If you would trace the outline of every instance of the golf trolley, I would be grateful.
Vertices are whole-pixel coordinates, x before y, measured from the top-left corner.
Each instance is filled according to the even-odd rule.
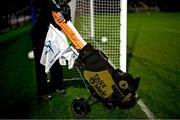
[[[108,61],[108,57],[101,51],[93,48],[93,46],[89,44],[85,45],[82,50],[81,48],[80,53],[75,65],[80,73],[83,79],[83,81],[90,94],[90,95],[87,99],[83,98],[76,97],[71,104],[71,109],[73,113],[77,116],[83,116],[87,115],[90,111],[90,106],[90,102],[93,98],[97,100],[96,102],[100,102],[107,108],[112,110],[116,108],[116,107],[123,108],[128,108],[133,106],[136,102],[135,91],[137,90],[139,83],[140,78],[139,77],[135,79],[129,74],[125,73],[118,69],[114,69],[109,63]],[[81,72],[79,69],[80,67],[82,70]],[[91,104],[92,106],[94,103]]]
[[[78,97],[74,99],[71,105],[71,109],[74,114],[78,116],[83,116],[87,115],[90,111],[90,106],[89,101],[93,98],[97,99],[96,100],[101,102],[106,108],[110,109],[114,109],[117,107],[124,108],[128,108],[133,106],[136,102],[136,91],[138,87],[140,79],[139,77],[135,79],[129,74],[124,72],[119,69],[115,69],[108,61],[108,57],[101,51],[97,49],[96,49],[90,44],[86,43],[73,25],[70,21],[64,22],[60,22],[59,24],[58,17],[58,13],[54,12],[52,14],[55,21],[62,29],[63,31],[68,37],[71,41],[72,42],[71,46],[79,53],[78,57],[75,62],[74,66],[76,66],[79,70],[81,67],[80,75],[82,76],[83,80],[84,83],[90,94],[90,95],[87,99]]]

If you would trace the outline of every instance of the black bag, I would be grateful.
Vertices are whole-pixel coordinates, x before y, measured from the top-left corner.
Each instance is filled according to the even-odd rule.
[[[98,99],[102,101],[106,106],[110,105],[122,107],[128,107],[134,105],[134,103],[136,103],[135,93],[139,85],[140,78],[138,78],[134,79],[129,73],[125,73],[118,69],[114,69],[110,63],[108,61],[108,57],[101,51],[97,49],[94,49],[92,45],[88,44],[87,45],[83,47],[84,48],[80,50],[78,60],[78,64],[76,65],[80,65],[84,67],[83,75],[90,87],[93,92],[92,94]],[[95,92],[96,94],[93,93]]]

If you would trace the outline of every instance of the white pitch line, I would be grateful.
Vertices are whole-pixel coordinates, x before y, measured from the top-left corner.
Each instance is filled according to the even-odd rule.
[[[180,31],[175,29],[165,28],[161,27],[161,30],[171,32],[176,33],[180,33]]]
[[[150,110],[144,103],[141,99],[138,99],[137,103],[139,104],[141,108],[145,113],[149,119],[156,119],[155,115],[150,111]]]

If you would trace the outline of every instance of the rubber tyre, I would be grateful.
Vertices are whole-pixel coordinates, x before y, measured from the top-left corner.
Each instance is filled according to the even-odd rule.
[[[83,98],[76,98],[76,100],[75,98],[71,104],[71,109],[74,115],[75,114],[77,116],[83,116],[87,115],[90,111],[90,107],[87,101]]]

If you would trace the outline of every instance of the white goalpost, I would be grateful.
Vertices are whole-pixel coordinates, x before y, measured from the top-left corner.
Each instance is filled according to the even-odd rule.
[[[97,48],[98,48],[104,52],[109,58],[112,64],[115,68],[120,68],[123,72],[127,72],[127,67],[126,63],[127,55],[126,57],[127,51],[127,0],[72,0],[69,5],[70,5],[72,14],[71,13],[73,23],[83,38],[87,43],[90,43]],[[72,71],[71,74],[72,76]]]
[[[79,27],[78,29],[85,40],[86,41],[97,45],[110,56],[110,58],[113,62],[114,65],[119,68],[123,71],[126,72],[126,55],[127,47],[126,49],[127,43],[127,0],[76,0],[76,20],[75,25]],[[116,60],[115,57],[119,57]],[[114,53],[113,50],[115,50],[115,51]],[[111,48],[114,47],[114,49]],[[120,50],[116,51],[118,49]]]
[[[118,0],[116,1],[120,1],[120,7],[119,5],[120,9],[120,68],[123,72],[127,72],[127,68],[125,67],[127,67],[126,63],[127,59],[126,55],[127,47],[126,48],[127,44],[127,0]],[[90,20],[91,24],[91,38],[94,38],[94,1],[96,0],[90,0],[90,10],[91,22]],[[104,12],[106,10],[105,8]],[[112,7],[114,7],[113,5]]]
[[[120,22],[121,23],[120,28],[120,42],[121,40],[120,45],[120,68],[123,72],[127,72],[127,0],[121,0],[121,15],[120,13],[121,17]]]

